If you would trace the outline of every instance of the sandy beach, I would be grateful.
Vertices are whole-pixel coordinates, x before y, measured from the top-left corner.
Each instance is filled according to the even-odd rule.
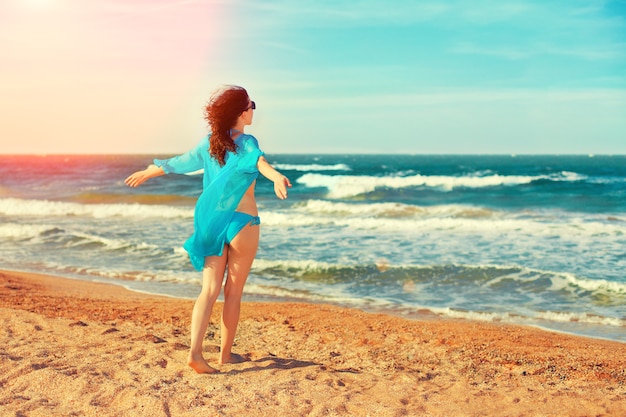
[[[249,359],[244,363],[220,366],[220,374],[198,375],[185,365],[192,301],[134,293],[117,286],[0,270],[0,416],[452,416],[626,416],[626,344],[572,336],[511,325],[444,319],[426,315],[419,321],[325,305],[286,303],[244,303],[235,351]],[[205,344],[206,356],[214,367],[219,342],[217,326],[222,306],[218,303]]]

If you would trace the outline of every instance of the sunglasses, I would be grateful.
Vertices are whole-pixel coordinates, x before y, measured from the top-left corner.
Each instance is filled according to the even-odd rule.
[[[247,109],[246,107],[246,111],[251,109],[254,110],[256,109],[256,105],[254,101],[252,101],[251,100],[250,105]]]

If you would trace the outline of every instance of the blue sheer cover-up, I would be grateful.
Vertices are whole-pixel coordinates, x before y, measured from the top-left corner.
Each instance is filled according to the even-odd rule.
[[[220,166],[217,160],[209,155],[209,141],[210,135],[202,139],[196,147],[185,153],[168,159],[155,159],[154,164],[163,169],[166,174],[172,173],[184,174],[204,169],[203,190],[197,201],[194,216],[194,233],[183,246],[190,256],[190,260],[194,268],[199,271],[203,269],[205,256],[221,256],[225,245],[227,228],[234,213],[241,199],[246,191],[259,175],[257,166],[258,160],[264,154],[259,148],[257,140],[252,135],[242,134],[234,140],[237,147],[237,153],[228,152],[225,157],[226,162],[224,166]]]

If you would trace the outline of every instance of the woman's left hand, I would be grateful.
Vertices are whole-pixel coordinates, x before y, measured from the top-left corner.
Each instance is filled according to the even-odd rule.
[[[284,176],[283,175],[280,179],[274,182],[274,190],[277,197],[282,200],[286,199],[288,195],[287,190],[287,188],[292,186],[288,178]]]

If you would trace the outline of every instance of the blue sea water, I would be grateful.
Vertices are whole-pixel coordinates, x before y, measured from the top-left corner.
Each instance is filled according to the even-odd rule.
[[[246,288],[245,300],[297,301],[330,303],[412,317],[428,312],[442,316],[515,323],[626,342],[626,156],[562,156],[362,155],[271,155],[267,158],[294,183],[287,201],[275,199],[271,183],[259,178],[257,196],[262,223],[259,251]],[[155,179],[134,190],[122,184],[128,174],[165,155],[0,156],[0,268],[40,272],[80,279],[118,283],[139,291],[193,298],[199,293],[201,275],[192,268],[181,246],[193,229],[193,205],[201,190],[201,175],[172,175]]]

